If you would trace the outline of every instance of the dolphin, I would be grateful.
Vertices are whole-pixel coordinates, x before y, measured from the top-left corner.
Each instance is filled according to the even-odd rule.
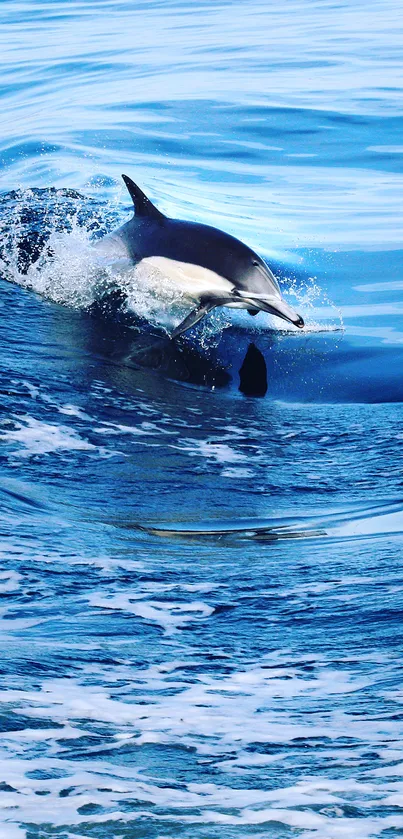
[[[305,325],[302,317],[289,306],[282,297],[277,280],[268,266],[253,250],[234,237],[214,227],[199,223],[170,218],[157,209],[138,186],[127,175],[122,175],[134,205],[134,214],[131,220],[105,238],[116,254],[129,259],[130,264],[142,269],[155,272],[171,282],[178,290],[186,303],[194,307],[170,335],[173,339],[190,329],[215,307],[243,308],[254,316],[260,311],[267,312],[301,328]],[[97,243],[102,246],[104,239]]]

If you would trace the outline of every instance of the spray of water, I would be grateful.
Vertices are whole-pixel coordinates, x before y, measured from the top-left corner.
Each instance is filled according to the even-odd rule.
[[[344,331],[342,313],[333,303],[327,294],[319,284],[316,276],[312,276],[302,280],[291,277],[285,277],[285,285],[282,289],[283,293],[293,307],[304,313],[305,332],[337,332]]]

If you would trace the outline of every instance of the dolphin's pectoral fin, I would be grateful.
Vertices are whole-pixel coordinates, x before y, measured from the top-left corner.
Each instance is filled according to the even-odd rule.
[[[200,303],[174,330],[171,337],[175,338],[182,334],[191,328],[213,309],[222,306],[230,305],[239,298],[238,297],[235,291],[229,295],[222,296],[212,293],[203,297]]]
[[[126,175],[122,174],[122,177],[131,197],[133,201],[136,216],[147,217],[156,220],[163,220],[165,217],[152,203],[138,186]]]
[[[217,301],[209,299],[201,302],[197,307],[188,314],[185,318],[173,331],[171,337],[173,339],[177,338],[177,337],[190,329],[202,319],[209,311],[217,306]]]
[[[257,315],[259,310],[257,309],[247,309],[249,315],[254,316],[256,316]]]

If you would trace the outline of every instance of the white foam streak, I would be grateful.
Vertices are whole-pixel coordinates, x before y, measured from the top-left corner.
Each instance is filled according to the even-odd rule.
[[[93,451],[101,452],[95,445],[84,439],[75,431],[67,426],[50,424],[32,417],[16,415],[13,421],[13,428],[5,430],[0,434],[0,439],[12,445],[16,445],[17,449],[13,451],[13,455],[22,458],[53,453],[60,451],[82,451],[86,452]]]
[[[174,448],[178,448],[182,451],[187,453],[191,456],[200,456],[220,464],[243,462],[247,460],[247,457],[226,443],[220,442],[216,442],[213,440],[192,440],[191,438],[182,440],[180,445],[171,446]]]
[[[83,681],[76,678],[44,680],[39,691],[7,690],[0,693],[0,701],[8,701],[17,713],[51,721],[48,728],[6,733],[4,743],[7,750],[7,782],[13,789],[6,792],[3,819],[58,826],[103,825],[106,820],[118,828],[143,818],[155,822],[205,826],[214,825],[241,827],[284,825],[297,830],[306,839],[340,839],[352,836],[367,839],[385,830],[401,830],[403,817],[399,812],[375,815],[372,808],[400,806],[402,798],[401,765],[395,763],[400,754],[392,745],[398,735],[395,721],[370,720],[366,714],[353,717],[333,709],[304,718],[287,710],[287,703],[299,696],[321,703],[329,697],[365,689],[365,680],[355,678],[346,670],[333,672],[317,662],[316,674],[300,676],[297,667],[284,666],[279,660],[216,677],[199,672],[197,682],[189,686],[181,673],[187,662],[176,659],[142,670],[125,663],[100,671],[98,680],[95,665]],[[354,747],[343,751],[345,765],[360,758],[370,737],[372,749],[378,745],[385,762],[385,773],[367,771],[361,781],[340,772],[337,780],[325,774],[266,789],[253,784],[253,774],[282,764],[293,750],[296,738],[326,738],[330,748],[321,751],[322,759],[334,757],[337,738],[351,737]],[[206,783],[188,782],[179,787],[165,782],[161,786],[144,769],[143,748],[158,745],[197,750],[198,755],[213,761],[223,780]],[[114,726],[102,749],[109,757],[97,760],[98,745],[80,744],[91,732],[91,720]],[[34,742],[51,744],[49,756],[35,758],[35,770],[45,770],[46,777],[28,778],[25,773],[33,767],[24,754]],[[58,758],[59,743],[69,741],[73,748],[76,737],[78,753],[85,749],[85,771],[81,760],[69,755],[64,745],[63,759]],[[138,749],[134,763],[123,764],[115,757],[129,748]],[[250,776],[251,783],[230,785],[230,776]],[[356,818],[344,810],[352,804],[365,812]],[[254,751],[258,743],[271,745],[269,753]],[[141,805],[130,811],[123,805],[133,799]],[[36,792],[46,792],[38,809]],[[116,681],[126,683],[125,690],[113,688]],[[9,754],[12,747],[21,749],[20,756]],[[84,806],[92,806],[92,812],[80,813]],[[70,795],[59,795],[68,787]],[[392,749],[384,747],[390,738]],[[97,685],[87,683],[97,677]]]
[[[90,596],[90,604],[98,608],[123,610],[145,620],[155,623],[163,628],[166,633],[172,633],[189,622],[206,618],[213,614],[214,608],[200,601],[188,603],[148,600],[140,600],[122,594],[105,598],[95,594]]]
[[[0,571],[0,594],[2,595],[18,591],[21,586],[21,582],[23,578],[21,574],[11,570],[4,571]]]

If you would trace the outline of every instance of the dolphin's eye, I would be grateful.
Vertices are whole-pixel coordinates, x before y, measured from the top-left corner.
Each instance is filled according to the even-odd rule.
[[[257,260],[252,260],[252,265],[256,267],[259,267],[259,264]]]

